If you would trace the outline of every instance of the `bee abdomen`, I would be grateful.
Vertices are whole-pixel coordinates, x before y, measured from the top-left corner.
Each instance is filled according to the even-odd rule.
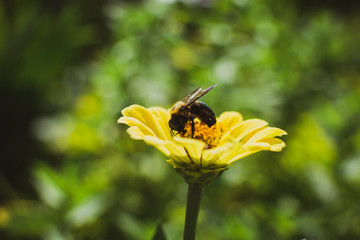
[[[195,101],[190,107],[190,111],[193,116],[198,118],[209,127],[210,127],[216,123],[216,117],[214,113],[209,106],[204,103],[200,101]]]

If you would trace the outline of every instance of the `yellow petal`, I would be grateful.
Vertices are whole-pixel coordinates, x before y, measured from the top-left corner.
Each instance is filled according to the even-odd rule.
[[[222,136],[218,145],[216,148],[221,147],[224,145],[226,145],[228,147],[231,145],[228,145],[229,143],[234,144],[232,143],[237,143],[235,139],[233,138],[229,132],[227,133],[226,133]]]
[[[126,124],[131,127],[127,130],[129,131],[128,132],[132,138],[137,139],[141,139],[143,138],[136,137],[129,133],[135,132],[139,133],[141,132],[143,136],[148,135],[155,136],[155,134],[152,129],[151,129],[143,123],[138,120],[138,119],[127,117],[121,117],[118,121],[118,123],[122,123]],[[130,128],[132,129],[130,130],[129,130]],[[135,130],[136,129],[138,130]]]
[[[258,142],[254,143],[248,144],[246,146],[249,151],[257,152],[258,151],[266,150],[270,150],[270,144],[266,142]]]
[[[170,129],[168,123],[170,119],[170,115],[169,111],[163,108],[159,107],[153,107],[149,108],[149,110],[153,115],[155,118],[157,123],[159,123],[159,125],[158,127],[161,132],[163,138],[168,140],[172,139],[171,132],[170,134]]]
[[[147,144],[152,145],[158,149],[162,152],[167,156],[168,156],[172,153],[171,152],[167,146],[168,144],[168,142],[160,139],[156,137],[150,136],[146,136],[145,135],[144,140]]]
[[[182,168],[191,166],[193,167],[194,165],[188,157],[189,156],[185,155],[182,156],[170,154],[169,158],[171,159],[166,161],[172,165],[174,166],[172,167],[179,168],[179,167]]]
[[[238,153],[234,154],[233,154],[230,159],[229,157],[226,159],[228,164],[230,164],[238,160],[247,156],[263,150],[274,151],[278,152],[282,150],[285,146],[285,143],[281,140],[277,138],[267,138],[269,139],[264,139],[260,142],[253,143],[244,145],[243,148],[246,151],[238,151]]]
[[[264,142],[269,143],[270,147],[269,145],[270,150],[269,148],[270,151],[280,152],[286,145],[281,139],[277,138],[264,138],[266,139],[262,139],[261,142]]]
[[[172,141],[163,140],[156,137],[148,136],[146,136],[144,140],[145,140],[146,143],[154,146],[161,150],[162,152],[168,156],[172,155],[181,156],[186,156],[186,153],[183,147],[184,146],[179,145]]]
[[[217,120],[221,125],[222,126],[226,127],[224,128],[232,129],[236,126],[240,124],[243,120],[243,118],[241,114],[237,112],[232,112],[228,111],[230,112],[225,112],[221,114]]]
[[[132,117],[138,119],[142,122],[146,122],[146,119],[144,119],[144,115],[145,117],[147,113],[147,109],[139,105],[133,104],[135,105],[132,105],[123,109],[121,112],[124,117]]]
[[[147,109],[141,106],[137,105],[132,105],[126,108],[122,111],[123,117],[118,120],[118,123],[124,123],[130,126],[136,126],[143,130],[145,135],[155,135],[162,139],[171,139],[170,130],[167,123],[168,119],[163,117],[170,116],[165,113],[167,110],[159,108],[160,107]],[[151,129],[152,133],[147,130]]]
[[[219,165],[227,165],[226,162],[226,156],[233,152],[236,147],[236,143],[227,141],[222,144],[222,145],[212,149],[207,149],[203,151],[203,166],[208,167],[206,166]]]
[[[248,134],[251,136],[249,140],[245,141],[245,144],[238,143],[235,148],[229,148],[226,153],[222,154],[220,157],[220,161],[223,163],[231,164],[236,161],[247,156],[263,150],[274,151],[281,151],[285,147],[285,143],[280,139],[272,137],[284,135],[286,132],[280,129],[276,128],[260,128],[260,130],[256,130]],[[252,140],[260,140],[255,142]],[[263,138],[264,136],[269,138]],[[253,134],[251,133],[256,132]]]
[[[183,147],[191,162],[192,162],[198,165],[201,165],[202,153],[205,146],[205,143],[199,140],[187,138],[174,137],[174,141],[178,144],[182,146],[184,146]]]
[[[226,133],[221,139],[219,143],[215,148],[208,149],[204,149],[202,159],[203,157],[203,166],[207,166],[220,164],[220,163],[224,157],[224,154],[229,152],[233,150],[237,145],[238,143],[234,141],[234,138],[228,133]]]
[[[287,134],[286,131],[283,130],[279,128],[269,127],[262,129],[261,130],[257,132],[249,138],[248,139],[244,139],[243,143],[245,144],[252,143],[260,141],[265,138],[272,138],[278,136],[286,135]]]
[[[180,139],[180,137],[178,142],[174,141],[165,141],[155,137],[147,136],[145,138],[145,142],[156,147],[157,148],[166,155],[173,160],[176,164],[184,166],[184,165],[199,164],[201,157],[201,152],[202,146],[197,146],[189,142],[186,142],[186,140],[194,140],[192,139]],[[203,142],[197,141],[198,142],[202,143]]]
[[[136,126],[132,126],[134,127],[129,127],[127,130],[127,132],[131,137],[132,138],[136,140],[143,140],[146,135],[145,135],[143,130],[142,130],[138,127]],[[149,135],[148,133],[147,135]]]
[[[238,160],[240,158],[249,151],[240,143],[236,143],[238,142],[234,143],[233,143],[232,147],[225,151],[224,152],[221,156],[220,162],[223,163],[230,164],[234,161],[235,161],[234,159]]]
[[[258,119],[250,119],[244,121],[238,125],[231,131],[231,135],[236,139],[234,140],[238,142],[240,141],[249,134],[257,130],[262,128],[268,124],[268,123],[262,120]]]
[[[239,153],[233,156],[226,161],[228,162],[226,163],[231,164],[247,156],[255,153],[261,150],[254,150],[252,151],[248,150],[244,150],[243,152],[239,151]]]

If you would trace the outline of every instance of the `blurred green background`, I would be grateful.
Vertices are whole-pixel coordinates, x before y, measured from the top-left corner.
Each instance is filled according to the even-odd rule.
[[[271,239],[360,239],[360,1],[242,0],[165,0],[131,1],[98,0],[88,1],[2,0],[0,4],[0,84],[1,136],[0,187],[0,239],[54,240],[150,239],[161,222],[168,240],[182,239],[187,186],[166,161],[166,157],[143,142],[131,140],[126,133],[126,127],[115,124],[123,108],[132,104],[169,107],[198,86],[207,87],[217,83],[218,87],[202,98],[218,115],[224,111],[240,111],[245,119],[257,117],[287,131],[289,135],[283,138],[288,146],[280,153],[262,152],[243,159],[206,188],[198,225],[198,240]]]

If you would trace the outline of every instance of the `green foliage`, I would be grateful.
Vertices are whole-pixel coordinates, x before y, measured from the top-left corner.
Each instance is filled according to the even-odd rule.
[[[156,231],[152,239],[153,240],[166,240],[166,238],[163,228],[161,224],[157,224],[159,225],[157,226]]]
[[[356,239],[360,237],[360,220],[358,200],[360,196],[360,133],[359,123],[360,103],[359,65],[360,61],[358,46],[360,35],[356,18],[342,19],[330,11],[318,11],[305,15],[300,14],[292,1],[241,0],[201,1],[127,1],[107,3],[103,10],[111,36],[111,42],[92,59],[66,69],[66,64],[72,63],[71,52],[89,43],[93,36],[92,30],[78,19],[75,5],[66,5],[56,22],[58,28],[65,29],[61,34],[52,30],[54,21],[51,15],[39,13],[35,6],[22,10],[13,27],[0,20],[0,30],[4,35],[24,35],[29,24],[40,29],[39,34],[30,39],[25,49],[13,49],[24,52],[21,66],[15,85],[22,89],[37,88],[39,93],[46,88],[44,104],[57,109],[51,116],[39,116],[32,126],[36,138],[58,159],[54,165],[45,159],[39,159],[31,169],[37,198],[15,198],[0,207],[0,224],[12,238],[32,237],[46,239],[151,239],[156,231],[159,240],[163,234],[169,239],[181,239],[185,211],[186,185],[166,161],[164,156],[142,142],[131,140],[122,126],[115,124],[123,108],[134,103],[148,107],[157,105],[168,107],[198,86],[207,87],[217,83],[217,87],[202,99],[218,114],[230,110],[241,112],[245,118],[259,117],[287,131],[289,135],[284,138],[288,146],[280,153],[261,153],[242,160],[205,189],[198,227],[198,239]],[[60,69],[64,72],[63,80],[55,84],[47,81]],[[4,38],[0,38],[0,50],[7,52]],[[5,69],[8,64],[1,59],[0,66]],[[163,230],[156,230],[158,222],[162,222]],[[3,10],[0,19],[7,19]],[[33,17],[39,21],[29,22]]]

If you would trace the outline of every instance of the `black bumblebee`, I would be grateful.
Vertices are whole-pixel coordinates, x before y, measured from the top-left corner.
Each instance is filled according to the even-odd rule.
[[[196,100],[198,99],[207,93],[213,88],[217,85],[217,84],[205,89],[199,88],[191,93],[181,101],[176,102],[172,107],[170,111],[171,117],[169,121],[169,126],[172,131],[183,132],[186,124],[189,121],[191,121],[192,135],[193,136],[195,130],[195,126],[194,119],[197,118],[204,123],[209,127],[210,127],[216,123],[216,117],[213,111],[206,104],[202,102]]]

